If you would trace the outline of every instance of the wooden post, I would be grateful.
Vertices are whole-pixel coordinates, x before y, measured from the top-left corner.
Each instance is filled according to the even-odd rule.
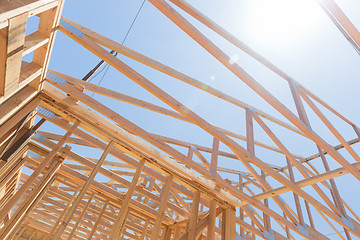
[[[143,230],[139,239],[140,240],[144,240],[146,238],[147,230],[149,223],[149,219],[146,219],[145,224],[144,222]]]
[[[154,225],[153,230],[151,235],[150,240],[157,240],[158,238],[159,232],[164,214],[165,209],[167,205],[168,198],[170,193],[171,185],[173,181],[174,176],[173,175],[169,175],[167,178],[166,182],[162,189],[161,195],[161,199],[159,207],[158,212]]]
[[[222,239],[225,240],[232,240],[236,239],[236,225],[235,214],[236,212],[234,208],[225,208],[223,212],[222,225],[223,231],[225,235],[226,236],[222,236]]]
[[[166,228],[166,232],[164,240],[170,240],[172,235],[173,229],[168,227]]]
[[[132,197],[133,196],[138,182],[142,171],[146,162],[146,160],[144,157],[139,163],[131,183],[123,201],[121,205],[121,208],[117,218],[114,224],[112,235],[110,239],[118,239],[120,234],[121,233],[124,226],[124,224],[126,220],[126,213],[130,204],[130,201]]]
[[[18,88],[19,84],[20,72],[21,69],[22,55],[25,37],[25,33],[27,18],[27,12],[22,14],[8,20],[9,24],[8,28],[0,29],[0,45],[1,49],[0,64],[0,68],[6,71],[2,71],[0,75],[0,96],[7,96],[14,92]]]
[[[94,193],[92,193],[90,197],[89,198],[89,199],[80,215],[78,217],[76,224],[74,225],[72,230],[68,238],[68,239],[72,239],[72,238],[74,235],[78,226],[83,219],[84,214],[86,213],[87,209],[91,203],[92,200],[94,196]],[[47,239],[51,240],[48,238],[47,238]]]
[[[117,237],[119,239],[124,239],[122,238],[123,236],[126,232],[127,231],[126,226],[127,219],[129,215],[129,213],[131,209],[132,208],[128,207],[125,212],[124,214],[124,218],[125,220],[122,228],[120,229],[119,230],[119,235],[114,237]]]
[[[64,219],[59,226],[55,234],[54,235],[54,239],[60,239],[63,232],[67,226],[73,216],[74,213],[78,205],[81,201],[83,197],[86,193],[96,175],[102,164],[105,160],[106,157],[110,151],[114,143],[115,142],[111,141],[103,153],[99,161],[84,185],[81,190],[75,201],[64,217]]]
[[[241,174],[239,174],[239,190],[242,191],[244,190],[243,178]],[[240,219],[243,220],[244,220],[244,211],[242,207],[240,207]],[[245,231],[244,227],[242,226],[240,226],[240,236],[243,237],[244,237]]]
[[[211,240],[215,239],[215,234],[216,214],[216,203],[215,199],[210,201],[209,212],[209,221],[207,235],[208,239]],[[219,140],[218,139],[214,137],[213,142],[211,158],[210,169],[211,174],[213,178],[215,178],[217,169],[218,157],[219,144]]]
[[[342,200],[341,199],[337,186],[334,179],[330,179],[330,186],[331,186],[330,190],[332,194],[334,202],[339,209],[343,217],[347,217],[347,214]],[[319,150],[320,156],[322,161],[326,172],[329,172],[330,170],[328,163],[324,154],[322,150],[318,145],[318,152]],[[347,229],[345,227],[344,229],[345,234],[349,240],[351,237]],[[309,217],[310,219],[310,214]]]
[[[148,181],[150,182],[148,187],[146,189],[150,191],[154,191],[153,190],[155,184],[155,180],[156,179],[152,178]],[[144,200],[143,201],[144,204],[148,204],[149,200],[149,198],[145,196]]]
[[[210,240],[214,240],[215,238],[215,228],[216,220],[216,202],[215,200],[211,200],[210,202],[209,213],[209,221],[207,233],[207,238]]]
[[[62,219],[64,215],[67,211],[71,205],[77,194],[78,194],[79,188],[74,192],[74,193],[72,197],[70,199],[66,206],[62,212],[53,226],[53,227],[50,232],[49,235],[50,236],[52,236],[55,232],[55,231],[58,226],[58,225]]]
[[[116,220],[114,223],[114,227],[113,227],[111,239],[116,240],[114,239],[119,239],[121,233],[124,226],[124,224],[126,220],[126,213],[128,209],[131,199],[134,193],[139,179],[144,166],[146,162],[146,160],[144,157],[139,163],[135,173],[132,180],[131,185],[130,185],[123,201],[122,204],[120,211]]]
[[[188,240],[195,240],[196,233],[196,229],[198,218],[199,205],[200,197],[200,191],[195,191],[194,193],[192,207],[191,215],[189,225],[188,232]]]
[[[93,226],[93,227],[90,234],[89,235],[87,239],[87,240],[91,240],[96,230],[99,223],[102,218],[103,215],[106,210],[107,206],[109,202],[109,200],[107,200],[104,204],[104,205],[101,210],[101,211],[97,217],[97,219]]]
[[[2,189],[6,184],[20,169],[23,165],[25,161],[25,159],[23,156],[21,159],[17,158],[13,159],[14,160],[14,164],[11,164],[14,166],[10,166],[12,167],[5,169],[7,170],[3,176],[0,176],[3,178],[0,178],[0,189]],[[26,148],[23,150],[27,150],[27,146]],[[22,150],[21,152],[23,152]]]
[[[315,225],[313,220],[310,208],[308,202],[305,200],[304,200],[308,216],[310,224],[311,227],[315,229]]]
[[[174,238],[174,239],[178,239],[181,235],[181,227],[182,226],[178,225],[175,227]]]
[[[22,233],[26,230],[26,225],[28,224],[23,224],[22,228],[21,228],[19,232],[18,230],[18,233],[13,240],[17,240],[21,237]]]
[[[295,193],[293,193],[293,195],[297,212],[299,222],[303,227],[305,223],[303,215],[302,210],[300,203],[299,196]],[[289,159],[287,158],[286,157],[290,179],[291,181],[295,182],[295,179],[292,167]]]

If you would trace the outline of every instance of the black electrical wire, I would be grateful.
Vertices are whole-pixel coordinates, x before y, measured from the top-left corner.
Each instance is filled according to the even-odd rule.
[[[95,71],[97,71],[98,68],[100,68],[103,63],[105,62],[103,61],[101,62],[99,62],[99,64],[97,66],[100,64],[100,66],[99,67],[96,67],[92,70],[94,71],[90,71],[88,74],[90,74],[91,78],[88,81],[89,82],[90,82],[95,78],[101,73],[105,70],[106,66],[107,65],[103,66],[98,72]],[[84,78],[82,80],[86,81],[88,80],[85,78],[84,80]],[[95,72],[96,72],[96,74],[94,74]]]
[[[90,78],[89,82],[90,81],[100,74],[101,72],[105,70],[105,71],[100,80],[98,84],[100,86],[103,80],[109,69],[110,66],[107,62],[105,65],[98,73],[94,75],[95,72],[102,66],[104,62],[102,59],[94,68],[82,79],[85,81]],[[122,42],[122,44],[124,44],[136,21],[146,1],[147,0],[143,0],[143,1],[138,10],[130,26],[129,27],[127,32]],[[118,56],[116,55],[119,53],[115,52],[114,56]],[[91,97],[95,96],[94,95],[94,93],[92,93]],[[113,49],[110,53],[114,53]]]
[[[141,5],[131,24],[122,42],[122,44],[124,44],[133,26],[141,11],[146,1],[147,0],[144,0]]]

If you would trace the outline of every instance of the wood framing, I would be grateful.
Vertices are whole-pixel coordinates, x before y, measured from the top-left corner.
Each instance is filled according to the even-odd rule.
[[[356,124],[348,119],[262,56],[184,0],[147,0],[158,13],[163,15],[223,66],[268,104],[281,117],[275,117],[265,111],[205,83],[62,16],[63,0],[44,0],[0,1],[0,225],[0,239],[81,239],[199,240],[203,239],[234,240],[332,239],[324,229],[332,229],[339,239],[360,239],[360,225],[359,208],[342,196],[337,178],[348,174],[354,182],[360,180],[360,154],[355,145],[360,141],[360,131]],[[156,104],[57,71],[48,69],[57,30],[61,32],[151,94],[164,104]],[[224,102],[243,114],[244,119],[238,119],[238,125],[243,124],[243,132],[234,131],[227,127],[215,125],[195,109],[191,109],[152,81],[152,77],[136,69],[117,53],[164,74],[170,79],[214,97],[220,102]],[[238,63],[232,63],[224,50],[208,38],[197,24],[214,32],[219,38],[227,41],[285,80],[295,109],[287,107],[280,99],[265,88]],[[186,139],[149,131],[115,107],[120,101],[148,112],[200,131],[209,143],[198,143],[196,138]],[[360,44],[359,32],[333,0],[319,0],[320,5],[358,52]],[[351,129],[354,138],[350,139],[333,123],[334,118]],[[33,33],[25,34],[29,18],[39,18],[39,24]],[[332,140],[313,128],[315,117],[331,135]],[[295,151],[286,134],[304,144],[302,154]],[[113,104],[93,98],[93,92],[109,99]],[[25,62],[24,57],[33,53],[32,62]],[[314,151],[307,150],[308,145],[314,146]],[[337,141],[337,145],[332,145],[330,141]]]

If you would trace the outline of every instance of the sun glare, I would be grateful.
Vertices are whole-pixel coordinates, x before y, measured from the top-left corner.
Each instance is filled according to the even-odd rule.
[[[271,44],[284,44],[285,42],[294,40],[299,37],[302,38],[309,34],[313,30],[312,26],[319,16],[320,12],[318,7],[316,1],[312,0],[251,0],[250,7],[248,12],[248,25],[252,34],[257,38],[259,38],[258,41],[265,42],[271,41]]]

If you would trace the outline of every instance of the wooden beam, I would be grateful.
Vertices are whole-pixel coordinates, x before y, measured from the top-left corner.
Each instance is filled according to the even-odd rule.
[[[42,46],[49,42],[49,38],[48,38],[40,32],[37,31],[33,33],[26,36],[25,39],[23,52],[23,56],[24,56],[32,52]]]
[[[49,231],[49,236],[52,236],[55,232],[58,226],[58,225],[63,218],[65,214],[66,214],[68,209],[69,209],[73,202],[79,191],[79,187],[74,193],[73,195],[68,202],[66,206],[63,210],[62,212],[55,223],[54,224],[50,232]]]
[[[199,220],[196,226],[196,235],[195,239],[198,239],[200,236],[203,230],[207,227],[209,223],[210,214],[209,212],[206,216]],[[182,225],[178,226],[177,225],[174,236],[175,238],[173,239],[182,240],[186,240],[188,237],[189,231],[185,231],[185,233],[183,233],[183,235],[178,238],[177,238],[180,233],[180,231],[178,231],[181,227],[181,226]],[[222,210],[220,207],[217,207],[215,213],[215,218],[219,215],[221,214]],[[215,239],[215,235],[214,234],[214,238],[210,238],[210,237],[207,232],[207,239]],[[177,233],[176,233],[177,231],[179,232]]]
[[[55,7],[53,3],[57,3],[59,1],[51,0],[12,0],[14,1],[10,1],[2,2],[2,7],[0,10],[0,22],[1,22],[8,19],[27,12],[30,16],[38,14],[40,12],[52,7]]]
[[[128,206],[129,208],[130,201],[134,193],[140,177],[140,175],[146,162],[146,161],[145,157],[144,159],[140,161],[135,173],[135,174],[130,185],[123,201],[122,204],[120,211],[116,220],[114,223],[114,226],[112,235],[110,239],[119,239],[119,237],[123,229],[125,221],[126,221],[126,213],[128,210]]]
[[[91,203],[92,200],[94,196],[94,193],[92,193],[89,198],[85,206],[81,212],[78,216],[78,218],[69,235],[69,239],[72,239],[73,235],[74,236],[78,226],[79,226],[80,223],[83,219],[83,217]]]
[[[69,210],[68,211],[64,217],[63,221],[62,221],[54,235],[54,239],[60,239],[62,234],[73,216],[74,213],[78,205],[88,190],[91,184],[102,164],[105,160],[106,157],[115,143],[112,140],[108,145],[107,147],[100,158],[100,159],[96,166],[93,170],[85,183],[81,189],[80,193],[79,194]]]
[[[225,240],[231,240],[236,239],[236,228],[235,213],[236,213],[235,209],[231,209],[229,208],[223,210],[222,227],[224,229],[223,233],[224,231],[225,236],[222,236],[222,239]]]
[[[0,105],[0,125],[4,123],[6,121],[28,103],[33,99],[35,98],[37,93],[34,89],[29,86],[25,87],[15,94],[5,102]],[[0,102],[1,104],[1,99]]]
[[[196,233],[196,229],[198,217],[199,207],[200,196],[200,192],[198,191],[197,190],[194,194],[194,198],[193,198],[191,215],[189,223],[188,232],[188,240],[197,240],[195,239]]]
[[[107,200],[104,204],[104,206],[103,206],[101,211],[97,217],[97,219],[87,239],[87,240],[91,240],[97,228],[100,221],[101,220],[104,213],[105,212],[109,202],[109,200]]]
[[[358,53],[359,55],[360,53],[360,33],[349,19],[336,3],[334,0],[318,0],[319,3],[322,8],[329,17],[345,37],[355,49]]]
[[[146,219],[145,224],[144,222],[143,230],[139,239],[140,240],[145,240],[145,236],[146,238],[149,223],[149,219]]]
[[[166,206],[166,202],[168,201],[169,193],[170,195],[171,184],[173,180],[173,175],[169,175],[165,184],[162,189],[161,196],[161,201],[159,207],[158,212],[154,225],[150,239],[151,240],[157,240],[162,222],[162,218],[163,218]]]
[[[2,49],[0,52],[0,68],[4,70],[0,75],[0,96],[4,96],[7,97],[18,89],[19,83],[20,74],[23,52],[25,37],[25,33],[27,18],[27,13],[24,13],[10,19],[8,28],[0,29],[0,49]]]
[[[18,123],[23,119],[32,111],[38,106],[39,102],[39,98],[35,97],[37,98],[35,98],[28,102],[20,108],[17,109],[16,113],[1,124],[0,125],[0,136],[2,136],[6,134],[9,131]],[[60,140],[62,136],[59,136],[59,138]],[[5,116],[4,121],[6,118]]]

